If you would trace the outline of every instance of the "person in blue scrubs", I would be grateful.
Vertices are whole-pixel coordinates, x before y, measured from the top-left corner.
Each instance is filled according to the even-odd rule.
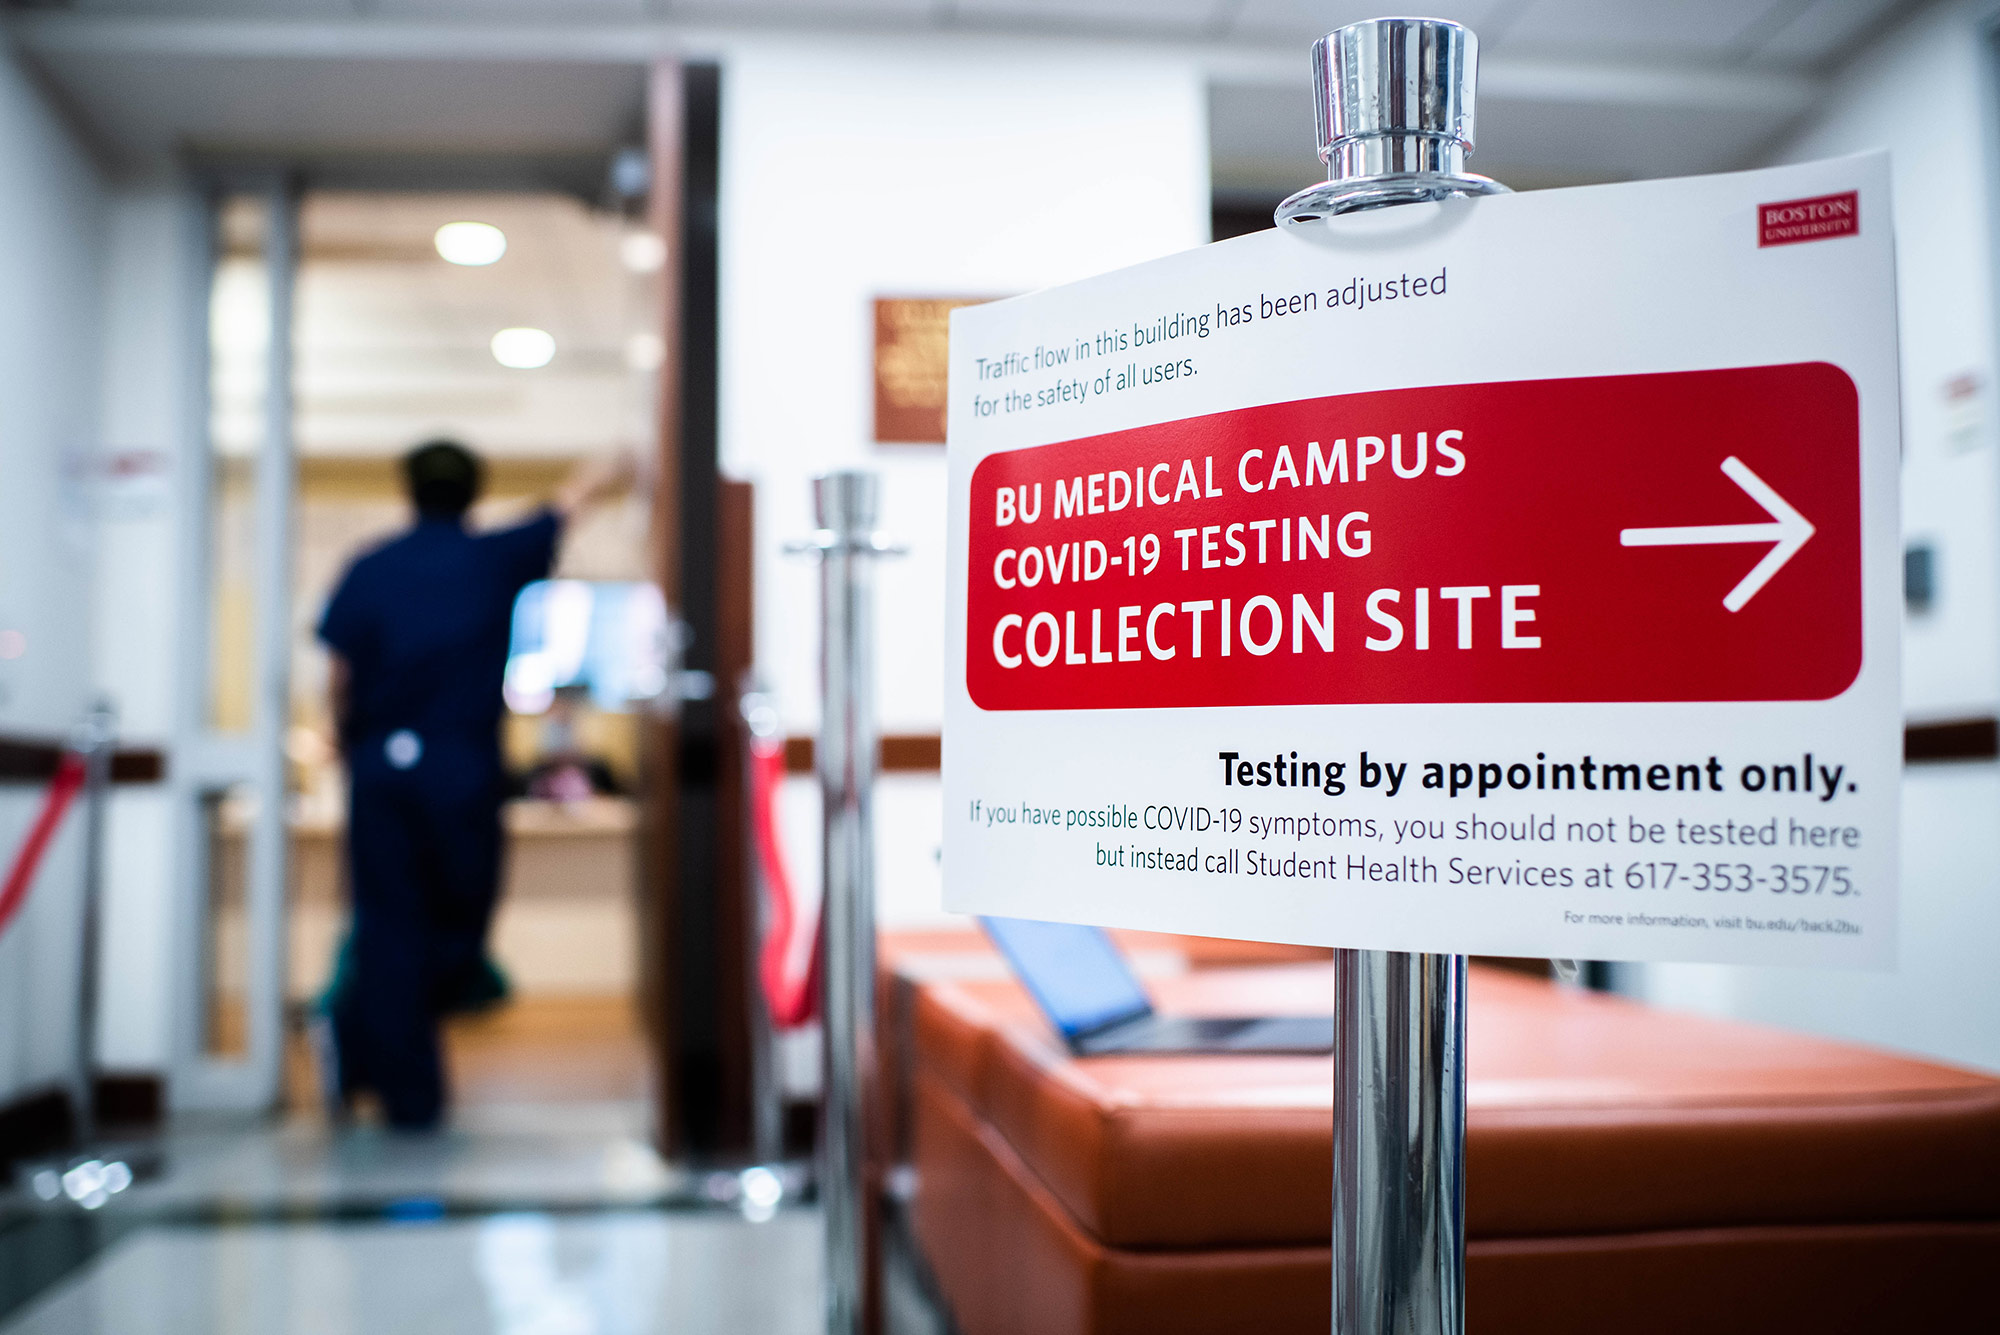
[[[513,606],[522,587],[549,574],[564,524],[594,500],[624,486],[631,472],[626,460],[586,463],[549,504],[524,523],[487,533],[468,530],[465,513],[480,494],[484,467],[457,442],[439,439],[417,447],[402,462],[417,521],[409,530],[355,559],[327,605],[317,633],[330,652],[333,704],[349,778],[348,859],[352,909],[351,974],[332,1000],[331,1024],[340,1100],[373,1090],[392,1126],[419,1130],[438,1124],[447,1099],[436,1025],[480,968],[502,873],[501,805],[506,789],[499,730]]]

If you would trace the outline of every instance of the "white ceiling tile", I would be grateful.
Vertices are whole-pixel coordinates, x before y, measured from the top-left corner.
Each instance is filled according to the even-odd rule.
[[[166,18],[259,18],[328,19],[351,18],[358,12],[355,0],[73,0],[67,7],[69,12],[92,16]]]
[[[1226,34],[1230,37],[1249,41],[1296,42],[1303,46],[1345,24],[1383,15],[1386,6],[1377,0],[1244,0]],[[1456,21],[1478,32],[1481,25],[1505,0],[1446,0],[1442,3],[1421,7],[1424,15]]]
[[[603,151],[631,141],[643,123],[645,67],[554,62],[405,59],[306,59],[44,51],[36,57],[43,71],[70,96],[96,140],[115,155],[141,160],[187,145],[210,149],[285,149],[296,153],[343,152],[457,153]]]
[[[498,20],[588,21],[639,20],[648,16],[647,0],[366,0],[365,10],[371,17],[475,22]]]
[[[928,24],[941,10],[946,0],[660,0],[659,11],[673,18],[695,20],[807,20],[828,24],[857,21],[878,23],[896,21]]]
[[[1746,38],[1758,34],[1777,9],[1791,7],[1797,0],[1559,0],[1527,0],[1516,17],[1506,23],[1497,40],[1510,54],[1559,53],[1601,57],[1670,59],[1711,58],[1737,53]]]
[[[1116,29],[1138,33],[1185,34],[1210,31],[1226,20],[1229,6],[1222,0],[953,0],[948,11],[962,22],[1056,29]]]
[[[1880,25],[1891,21],[1898,11],[1907,11],[1915,7],[1909,0],[1813,0],[1756,48],[1753,55],[1761,63],[1809,66],[1834,62],[1847,56],[1853,46]]]

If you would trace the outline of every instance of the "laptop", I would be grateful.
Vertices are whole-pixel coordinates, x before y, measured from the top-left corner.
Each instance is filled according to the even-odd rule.
[[[1232,1053],[1311,1054],[1331,1052],[1334,1036],[1332,1015],[1265,1017],[1199,1017],[1159,1015],[1121,951],[1103,930],[1093,926],[982,916],[981,924],[1072,1052],[1080,1056],[1119,1053],[1184,1054]]]

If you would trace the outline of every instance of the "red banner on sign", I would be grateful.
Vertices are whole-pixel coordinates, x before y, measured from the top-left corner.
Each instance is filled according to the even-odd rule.
[[[1840,369],[1817,363],[1712,371],[1404,389],[1262,406],[989,456],[973,472],[966,654],[969,695],[984,710],[1083,709],[1348,703],[1783,700],[1832,698],[1853,683],[1861,664],[1859,399]]]

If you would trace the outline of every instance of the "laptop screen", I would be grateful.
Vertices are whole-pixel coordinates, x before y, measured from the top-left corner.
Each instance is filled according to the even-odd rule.
[[[1150,1001],[1120,951],[1102,929],[1092,926],[984,916],[980,922],[1053,1024],[1068,1038],[1095,1031],[1110,1023],[1151,1013]]]

